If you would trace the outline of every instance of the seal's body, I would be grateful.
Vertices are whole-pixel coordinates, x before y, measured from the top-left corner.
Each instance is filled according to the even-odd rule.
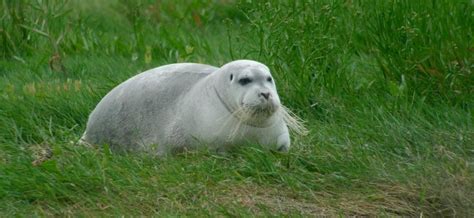
[[[167,65],[150,70],[137,75],[117,86],[103,98],[89,116],[86,130],[80,141],[91,144],[108,144],[114,149],[155,151],[160,155],[203,146],[222,151],[232,146],[247,143],[257,143],[267,146],[271,149],[287,151],[290,145],[290,140],[287,126],[285,122],[285,111],[280,102],[273,79],[268,68],[260,63],[248,60],[239,60],[228,63],[220,68],[202,64],[184,63]]]

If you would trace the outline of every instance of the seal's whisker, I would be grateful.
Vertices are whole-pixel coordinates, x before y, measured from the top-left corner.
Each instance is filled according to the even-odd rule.
[[[242,122],[242,121],[239,120],[237,124],[233,129],[230,135],[229,134],[229,138],[232,142],[238,134],[238,132],[240,128],[242,125],[241,126]]]
[[[224,114],[224,115],[219,117],[219,118],[216,119],[216,122],[221,122],[222,120],[224,125],[225,124],[229,121],[229,117],[230,118],[232,114]]]
[[[218,135],[222,135],[223,131],[227,129],[228,129],[230,123],[231,125],[232,121],[231,123],[233,116],[232,114],[228,114],[222,117],[221,118],[221,119],[225,119],[218,133]]]
[[[237,117],[237,121],[240,122],[240,119],[239,119],[237,114],[241,113],[242,109],[242,108],[239,107],[231,113],[220,117],[218,120],[220,120],[225,119],[221,126],[220,131],[219,129],[218,135],[223,135],[222,133],[226,130],[231,129],[230,134],[228,135],[226,140],[228,141],[232,141],[235,136],[232,136],[233,132],[237,131],[234,129],[239,127],[235,127],[229,126],[233,124],[232,120]]]
[[[299,135],[307,135],[309,131],[307,129],[304,125],[304,121],[294,113],[288,108],[283,105],[281,105],[281,109],[279,111],[281,114],[284,121],[287,125],[291,131],[292,131]]]
[[[237,113],[239,118],[238,121],[237,125],[234,127],[231,133],[230,137],[233,141],[238,134],[239,130],[242,131],[244,131],[249,127],[245,125],[241,125],[254,118],[253,117],[252,113],[254,112],[249,108],[244,106],[245,107],[239,107],[238,110],[237,109],[235,113]]]
[[[246,119],[245,116],[246,116],[245,108],[241,107],[238,107],[232,114],[233,116],[240,117],[236,120],[238,121],[237,123],[232,129],[228,137],[228,138],[231,142],[237,135],[238,131],[241,127],[243,125],[241,125],[244,119]],[[242,117],[243,115],[244,117]]]
[[[240,119],[234,127],[233,126],[229,134],[228,135],[227,140],[230,141],[234,141],[232,140],[236,137],[238,129],[240,128],[241,123]]]
[[[220,119],[225,119],[222,126],[223,127],[227,126],[230,122],[231,124],[232,119],[234,116],[235,111],[234,113],[233,111],[233,113],[227,114],[221,117]]]

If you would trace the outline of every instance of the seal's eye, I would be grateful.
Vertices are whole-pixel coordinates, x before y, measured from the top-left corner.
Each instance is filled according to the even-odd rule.
[[[272,78],[270,77],[268,77],[267,80],[268,82],[272,82]]]
[[[245,85],[249,83],[253,81],[249,78],[243,78],[238,81],[240,83],[238,84]]]
[[[233,78],[233,74],[230,75],[230,79],[232,82]]]

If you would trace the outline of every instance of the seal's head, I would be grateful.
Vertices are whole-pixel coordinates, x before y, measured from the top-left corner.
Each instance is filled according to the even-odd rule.
[[[243,122],[249,125],[260,127],[271,125],[274,119],[271,119],[280,108],[280,101],[273,78],[268,67],[261,63],[249,60],[238,60],[226,64],[219,69],[216,73],[219,77],[219,85],[215,87],[216,92],[221,100],[225,104],[226,108]]]

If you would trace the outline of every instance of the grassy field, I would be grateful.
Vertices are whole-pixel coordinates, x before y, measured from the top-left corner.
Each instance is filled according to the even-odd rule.
[[[368,1],[247,1],[237,2],[225,0],[179,1],[126,0],[14,1],[0,1],[0,216],[46,216],[187,215],[192,216],[315,215],[466,216],[474,214],[474,2],[469,0],[410,1],[406,0]],[[274,75],[282,102],[305,120],[310,133],[306,136],[293,138],[293,146],[288,154],[273,153],[257,146],[241,147],[226,157],[204,151],[191,152],[163,159],[144,154],[113,154],[106,146],[95,149],[74,145],[84,130],[88,115],[102,97],[117,84],[144,70],[164,64],[179,62],[199,62],[219,66],[234,59],[253,59],[267,64]]]

